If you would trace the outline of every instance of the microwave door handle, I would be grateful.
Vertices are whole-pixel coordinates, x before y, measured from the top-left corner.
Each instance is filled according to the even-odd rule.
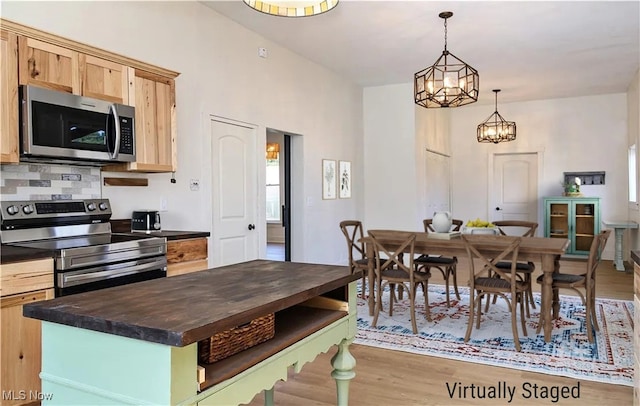
[[[120,122],[119,118],[115,104],[110,104],[110,110],[114,116],[115,130],[115,137],[114,150],[111,155],[111,159],[116,159],[118,155],[120,149],[121,135],[120,126]]]

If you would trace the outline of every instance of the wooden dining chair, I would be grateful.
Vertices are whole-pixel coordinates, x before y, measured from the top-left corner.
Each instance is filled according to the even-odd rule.
[[[362,297],[365,297],[366,287],[366,282],[368,275],[368,260],[366,256],[364,243],[360,242],[364,234],[361,221],[355,220],[346,220],[340,222],[340,228],[345,237],[347,242],[349,267],[352,275],[357,270],[362,270],[363,274],[362,279],[362,289],[361,293]]]
[[[524,313],[524,296],[527,290],[526,285],[516,276],[516,267],[518,252],[522,237],[512,237],[485,235],[461,235],[469,258],[470,274],[469,286],[470,290],[469,320],[464,341],[468,342],[473,328],[474,318],[476,322],[476,329],[480,329],[482,297],[490,295],[498,295],[508,303],[511,315],[511,321],[515,347],[518,351],[522,351],[518,335],[517,322],[517,309],[519,303],[521,324],[524,336],[527,336]],[[494,255],[490,258],[482,254],[477,248],[479,244],[486,245],[494,245],[505,248],[498,255]],[[497,268],[496,264],[503,260],[509,261],[511,265],[510,269]],[[476,260],[483,265],[476,267]],[[493,275],[500,275],[499,279]]]
[[[460,300],[460,295],[458,290],[456,268],[457,270],[457,257],[448,257],[436,255],[425,253],[413,260],[417,271],[429,271],[434,268],[440,271],[445,282],[446,288],[446,302],[448,307],[450,307],[450,295],[449,290],[451,277],[453,280],[453,287],[457,299]],[[432,219],[423,219],[424,230],[426,233],[435,232],[432,226]],[[450,231],[459,231],[464,222],[458,219],[453,219]]]
[[[586,272],[582,274],[572,274],[559,272],[553,274],[553,281],[552,286],[554,290],[559,289],[570,289],[578,293],[585,307],[587,333],[589,342],[593,344],[593,329],[599,332],[599,327],[597,322],[595,301],[596,297],[596,270],[601,259],[601,255],[611,232],[609,229],[603,231],[593,238],[586,266]],[[543,284],[543,274],[537,278],[537,282]],[[538,333],[541,328],[541,324],[539,324],[537,330]]]
[[[507,236],[505,235],[528,237],[534,237],[538,226],[537,222],[514,220],[505,220],[501,221],[494,221],[493,223],[498,229],[500,235]],[[532,275],[535,270],[535,264],[530,261],[525,262],[519,261],[516,265],[516,276],[527,285],[528,289],[525,298],[525,309],[527,317],[530,317],[530,311],[529,306],[536,309],[532,291]],[[495,264],[497,268],[506,270],[510,269],[511,265],[510,261],[501,261]],[[485,311],[487,311],[489,304],[489,300],[487,300]],[[494,296],[493,303],[497,300]]]
[[[428,281],[430,274],[426,272],[419,272],[415,271],[413,260],[414,254],[416,234],[411,232],[384,230],[369,230],[368,234],[373,242],[375,251],[376,295],[377,299],[371,326],[376,327],[379,314],[382,309],[382,298],[385,286],[389,286],[389,316],[393,316],[393,307],[394,297],[392,293],[394,285],[402,285],[409,295],[412,330],[414,334],[418,333],[415,310],[415,299],[418,285],[422,286],[425,303],[425,311],[427,320],[431,321],[428,299]],[[385,245],[384,238],[391,235],[399,238],[403,241],[396,246],[392,247]],[[409,263],[405,264],[401,256],[405,252]]]

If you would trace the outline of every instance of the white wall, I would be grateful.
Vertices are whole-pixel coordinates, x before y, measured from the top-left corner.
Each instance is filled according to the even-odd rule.
[[[515,142],[497,144],[479,144],[476,139],[476,126],[495,110],[489,106],[466,106],[451,113],[451,130],[454,174],[453,179],[453,209],[457,216],[464,218],[490,218],[488,199],[489,155],[494,153],[515,152],[541,152],[543,156],[539,191],[541,191],[540,200],[545,196],[557,196],[562,194],[563,171],[605,171],[605,186],[590,185],[582,186],[580,191],[586,196],[601,197],[601,215],[603,219],[616,219],[625,218],[627,213],[627,114],[625,93],[608,95],[535,101],[505,104],[498,104],[499,113],[507,120],[516,122],[518,133]],[[613,258],[613,240],[607,244],[606,258]],[[544,224],[542,206],[539,205],[538,223]]]
[[[164,229],[211,230],[211,145],[207,127],[210,114],[258,125],[261,146],[265,140],[267,127],[302,135],[294,140],[293,234],[292,257],[298,261],[333,263],[346,263],[345,241],[337,225],[342,219],[356,217],[362,206],[362,185],[356,180],[353,186],[353,199],[321,200],[321,158],[353,161],[353,179],[362,179],[362,91],[359,87],[240,26],[197,2],[119,2],[116,8],[112,2],[8,2],[2,1],[2,16],[7,19],[180,72],[176,82],[178,154],[177,184],[170,184],[170,174],[141,175],[149,178],[149,188],[103,188],[103,196],[111,199],[116,218],[127,218],[136,207],[158,208],[162,197],[168,200],[168,211],[162,215]],[[264,191],[261,187],[259,214],[263,217],[256,219],[256,224],[264,224]],[[189,190],[189,179],[201,179],[201,188],[197,193]],[[256,51],[260,46],[269,49],[269,59],[258,58]],[[259,184],[264,184],[264,167],[259,172]],[[107,28],[101,28],[95,21],[108,21]],[[266,242],[266,230],[260,230],[262,243]]]
[[[365,199],[363,225],[365,229],[390,228],[411,230],[422,224],[417,211],[416,203],[420,194],[416,189],[417,181],[417,170],[414,102],[412,96],[413,88],[411,84],[385,86],[364,88],[364,179]]]
[[[539,223],[543,225],[541,201],[544,196],[560,195],[563,171],[606,171],[606,182],[605,186],[585,186],[581,188],[584,195],[601,197],[601,211],[603,219],[627,218],[627,95],[619,94],[501,104],[497,108],[506,119],[517,122],[518,138],[515,142],[500,144],[478,144],[476,138],[476,126],[493,112],[493,105],[471,105],[447,110],[441,114],[423,116],[419,111],[414,122],[411,85],[398,85],[364,89],[365,131],[365,184],[367,201],[365,207],[366,228],[389,227],[420,230],[423,210],[414,206],[424,188],[419,170],[421,157],[412,154],[425,143],[431,149],[452,155],[452,211],[455,217],[464,219],[489,217],[488,197],[489,155],[500,152],[540,152],[543,156],[540,183],[540,202]],[[609,241],[604,258],[613,258],[613,241]]]

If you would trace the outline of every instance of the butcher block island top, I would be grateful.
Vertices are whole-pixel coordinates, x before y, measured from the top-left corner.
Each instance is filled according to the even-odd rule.
[[[351,275],[348,267],[260,260],[247,262],[168,278],[158,279],[122,286],[63,297],[24,306],[24,316],[50,322],[178,347],[186,346],[259,317],[291,307],[338,288],[358,279],[358,274]]]

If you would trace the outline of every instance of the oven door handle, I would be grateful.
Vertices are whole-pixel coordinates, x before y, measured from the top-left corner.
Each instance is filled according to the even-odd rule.
[[[138,263],[140,262],[118,264],[123,266],[113,269],[101,270],[106,267],[98,267],[71,274],[60,274],[61,278],[60,283],[61,288],[104,280],[140,273],[166,268],[166,258],[162,256],[162,259],[155,260],[151,262]]]

